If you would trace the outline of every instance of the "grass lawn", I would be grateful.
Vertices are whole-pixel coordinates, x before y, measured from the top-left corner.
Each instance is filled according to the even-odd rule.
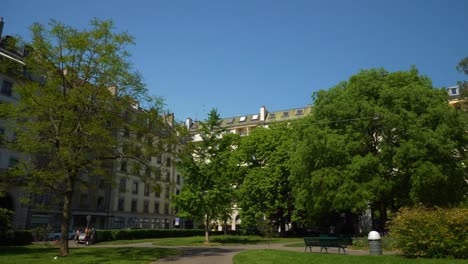
[[[11,247],[0,247],[0,263],[5,264],[22,263],[48,263],[70,263],[74,264],[79,263],[85,264],[91,263],[101,264],[105,263],[128,264],[133,264],[142,263],[147,264],[153,261],[173,255],[180,254],[179,250],[172,249],[150,248],[101,248],[91,247],[71,248],[69,257],[58,257],[55,260],[54,257],[59,255],[59,249],[55,247],[39,245],[31,245],[33,246]]]
[[[292,264],[308,264],[312,263],[321,264],[463,264],[467,264],[468,260],[438,259],[409,259],[399,256],[394,255],[376,256],[352,256],[354,255],[307,253],[277,250],[249,250],[240,252],[233,257],[233,263],[236,264]]]
[[[173,238],[145,239],[131,240],[124,240],[101,242],[97,244],[102,245],[127,244],[134,244],[138,243],[151,242],[157,246],[208,246],[231,245],[254,244],[281,243],[298,243],[303,240],[300,238],[274,238],[270,240],[265,239],[259,236],[242,236],[220,235],[218,236],[210,236],[210,243],[205,245],[204,240],[204,236],[187,237]]]

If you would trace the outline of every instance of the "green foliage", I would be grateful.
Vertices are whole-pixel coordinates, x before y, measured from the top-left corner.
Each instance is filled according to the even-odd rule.
[[[12,224],[13,212],[5,208],[0,208],[0,240],[6,238],[10,233],[11,235],[12,228]]]
[[[158,238],[181,237],[185,237],[198,236],[203,235],[204,231],[199,229],[129,229],[121,229],[117,230],[96,230],[96,236],[97,242],[109,241],[118,240],[129,240],[149,238]]]
[[[212,220],[223,219],[231,213],[234,192],[233,183],[229,168],[230,164],[230,157],[234,151],[233,146],[239,138],[235,135],[226,135],[222,136],[224,131],[221,126],[221,120],[217,112],[214,108],[209,114],[208,119],[204,122],[199,122],[199,128],[197,132],[202,140],[195,142],[191,141],[186,145],[184,150],[179,156],[179,161],[177,167],[184,177],[184,185],[179,195],[173,197],[174,206],[178,209],[179,216],[196,220],[202,220],[205,227],[206,239],[209,243],[209,226]]]
[[[239,173],[237,185],[238,189],[237,201],[240,208],[241,208],[242,226],[248,228],[256,227],[268,236],[272,236],[272,231],[281,227],[281,230],[285,230],[284,225],[291,221],[292,204],[291,187],[288,180],[290,174],[288,167],[291,128],[285,123],[277,123],[269,125],[269,128],[257,128],[250,133],[249,136],[241,138],[240,144],[236,151],[236,164],[239,164],[235,168]]]
[[[38,226],[34,228],[31,229],[32,234],[34,239],[34,241],[44,241],[44,242],[48,241],[48,236],[50,232],[51,234],[52,228],[50,225],[45,225],[43,226]]]
[[[390,229],[390,235],[395,240],[395,244],[407,257],[444,258],[459,258],[464,259],[468,258],[468,209],[464,208],[443,209],[439,208],[434,209],[418,208],[402,208],[395,219],[391,222]]]
[[[416,204],[450,206],[454,206],[463,200],[467,191],[465,162],[468,139],[465,128],[467,122],[466,115],[461,115],[447,104],[447,96],[445,90],[433,88],[429,78],[420,75],[416,69],[391,73],[381,69],[364,70],[342,83],[326,91],[320,91],[314,94],[314,106],[311,116],[304,119],[295,128],[294,151],[291,155],[291,182],[295,199],[295,219],[309,221],[331,213],[350,212],[359,213],[364,210],[371,204],[373,209],[379,211],[380,223],[379,230],[383,232],[387,211],[396,211],[400,207]]]
[[[133,173],[144,167],[149,171],[159,172],[159,168],[150,165],[147,157],[156,156],[167,153],[174,134],[164,118],[160,116],[162,108],[160,98],[152,98],[148,93],[140,74],[133,69],[128,50],[129,45],[134,44],[133,39],[129,34],[115,32],[113,21],[94,19],[90,21],[89,29],[80,30],[53,20],[46,26],[37,23],[32,26],[32,42],[28,43],[29,55],[24,58],[25,74],[17,76],[14,86],[14,93],[20,100],[16,103],[0,104],[0,116],[5,119],[6,125],[16,136],[14,141],[7,142],[7,148],[21,154],[19,163],[7,172],[2,179],[3,183],[21,185],[31,196],[31,203],[36,196],[48,195],[48,206],[52,207],[63,204],[62,224],[61,231],[66,232],[69,228],[71,199],[77,191],[87,191],[88,186],[96,186],[100,180],[112,185],[115,178],[110,168],[114,161],[128,161]],[[63,234],[61,244],[61,255],[68,254],[68,244]],[[146,182],[151,181],[151,173],[146,173],[143,177]],[[154,142],[159,142],[161,147],[156,147]]]

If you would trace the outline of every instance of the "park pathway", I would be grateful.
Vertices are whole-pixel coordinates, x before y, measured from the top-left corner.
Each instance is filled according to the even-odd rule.
[[[232,264],[232,260],[234,255],[244,250],[264,249],[287,250],[289,251],[304,252],[304,247],[286,247],[287,243],[277,243],[250,245],[228,246],[156,246],[149,242],[144,243],[115,245],[92,245],[92,247],[145,247],[170,248],[182,250],[184,252],[179,255],[173,256],[150,263],[153,264]],[[366,255],[370,253],[366,250],[356,250],[346,249],[346,255]],[[327,250],[331,254],[338,254],[338,250],[334,248],[331,248]],[[326,254],[324,253],[319,253],[319,248],[314,248],[314,252],[308,254]],[[76,247],[76,245],[70,240],[70,247]],[[393,252],[384,252],[384,254],[396,254]],[[78,245],[78,247],[84,247],[84,245]]]

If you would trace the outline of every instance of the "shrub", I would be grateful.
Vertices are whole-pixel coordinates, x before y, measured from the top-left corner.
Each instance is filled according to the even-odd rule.
[[[468,209],[464,208],[445,209],[435,208],[437,209],[415,208],[402,208],[396,218],[390,224],[390,234],[394,241],[396,248],[400,249],[406,256],[413,257],[423,257],[434,258],[451,257],[464,259],[468,257]]]
[[[33,240],[33,238],[32,231],[28,230],[15,230],[14,233],[13,245],[17,246],[22,245],[28,245],[32,244]]]
[[[0,239],[3,239],[11,235],[12,233],[12,222],[13,212],[9,210],[4,208],[0,208]]]

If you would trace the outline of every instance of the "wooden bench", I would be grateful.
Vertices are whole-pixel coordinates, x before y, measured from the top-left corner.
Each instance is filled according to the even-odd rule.
[[[322,252],[324,248],[327,254],[328,252],[328,248],[330,247],[334,247],[338,248],[338,252],[339,254],[342,248],[343,250],[343,254],[346,254],[345,250],[346,246],[343,239],[338,237],[304,237],[305,247],[305,251],[303,252],[306,252],[308,247],[309,248],[311,253],[312,251],[312,247],[320,247],[320,252]]]

